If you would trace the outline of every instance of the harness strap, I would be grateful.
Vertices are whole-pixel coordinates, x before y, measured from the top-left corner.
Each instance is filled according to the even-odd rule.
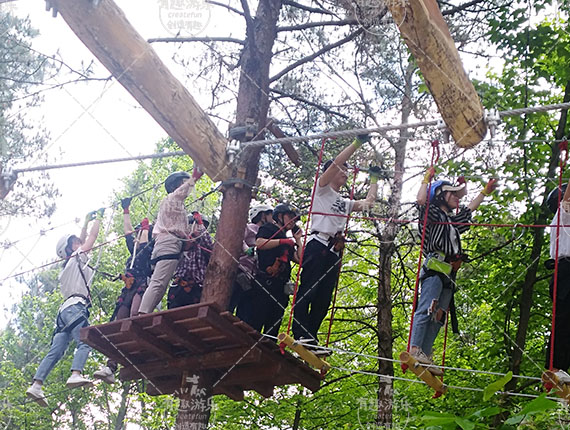
[[[181,253],[163,255],[150,260],[152,266],[159,262],[165,260],[179,260],[183,253],[184,252],[179,252]]]

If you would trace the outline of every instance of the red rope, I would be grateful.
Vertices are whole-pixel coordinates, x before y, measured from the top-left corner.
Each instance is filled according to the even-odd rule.
[[[303,251],[301,254],[296,279],[293,296],[291,309],[287,329],[287,334],[290,334],[294,311],[297,295],[304,254],[307,238],[309,234],[308,229],[311,217],[312,210],[316,191],[316,187],[318,186],[319,173],[326,139],[322,139],[322,142],[314,181],[310,205],[307,218],[305,233],[303,241]]]
[[[562,183],[563,170],[568,160],[568,141],[564,141],[559,144],[560,150],[560,169],[558,189],[558,203],[555,245],[555,260],[553,290],[553,297],[552,326],[550,338],[550,347],[549,370],[553,371],[554,349],[555,326],[558,278],[558,273],[559,263],[558,259],[559,253],[560,223],[561,214],[560,213],[560,204],[562,197],[561,189]],[[563,162],[562,152],[565,152],[565,157]]]
[[[417,306],[420,278],[420,272],[422,264],[424,244],[425,240],[427,220],[430,201],[430,196],[432,183],[432,179],[431,177],[426,192],[426,207],[424,215],[423,225],[419,256],[418,260],[416,277],[414,294],[410,324],[407,346],[407,350],[409,353],[415,311]],[[439,159],[439,142],[435,139],[432,143],[432,156],[430,168],[433,168],[434,164],[436,164]],[[404,371],[407,367],[402,363],[402,368]]]
[[[330,337],[335,313],[335,308],[338,289],[338,285],[340,277],[340,266],[339,268],[336,284],[334,290],[333,300],[332,302],[331,313],[325,346],[325,348],[329,346]],[[359,170],[357,166],[354,169],[353,180],[350,195],[350,200],[353,200],[356,178]],[[344,253],[344,247],[339,255],[339,265],[341,265]],[[348,222],[350,219],[350,213],[349,213],[344,233],[346,237],[348,230]]]

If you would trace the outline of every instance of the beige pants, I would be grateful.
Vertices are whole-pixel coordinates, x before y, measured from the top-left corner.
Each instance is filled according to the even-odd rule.
[[[165,293],[169,283],[178,265],[179,259],[171,259],[167,260],[162,260],[156,263],[153,273],[148,286],[143,296],[139,309],[139,313],[151,313],[161,301]],[[152,254],[152,260],[161,256],[180,253],[182,245],[182,241],[175,236],[166,236],[157,239]]]

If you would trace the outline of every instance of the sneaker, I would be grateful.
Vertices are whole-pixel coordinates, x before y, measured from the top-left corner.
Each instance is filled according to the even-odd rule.
[[[430,357],[428,356],[420,349],[415,352],[416,353],[411,354],[416,360],[419,364],[435,376],[443,376],[443,369],[435,365]]]
[[[84,387],[89,387],[93,385],[93,382],[79,374],[72,374],[68,379],[66,383],[66,386],[71,389],[74,388],[81,387],[86,386]]]
[[[48,403],[46,398],[40,385],[33,384],[33,385],[28,388],[26,392],[27,397],[33,400],[41,406],[43,407],[47,407]]]
[[[570,375],[566,372],[562,370],[559,370],[554,373],[560,384],[570,384]]]
[[[312,353],[318,357],[326,357],[331,355],[332,351],[324,347],[318,345],[318,343],[315,339],[309,338],[300,338],[298,343],[304,347],[304,348]]]
[[[99,370],[93,373],[93,377],[109,384],[113,384],[116,381],[114,373],[108,366],[104,366]]]

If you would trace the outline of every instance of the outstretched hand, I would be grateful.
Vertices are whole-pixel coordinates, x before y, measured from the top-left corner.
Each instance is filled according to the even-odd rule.
[[[485,196],[487,196],[494,192],[496,189],[498,185],[498,180],[495,178],[491,178],[484,188],[482,192]]]

